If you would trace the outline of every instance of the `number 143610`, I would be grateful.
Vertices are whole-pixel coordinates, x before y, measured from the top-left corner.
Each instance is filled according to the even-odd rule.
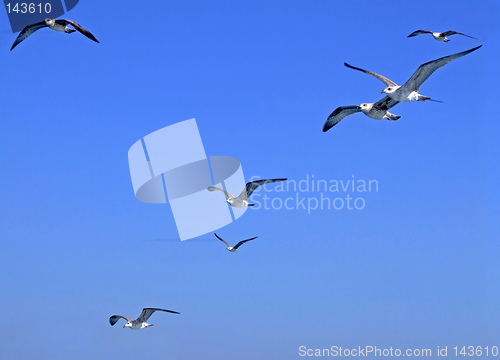
[[[49,3],[41,4],[43,3],[34,4],[36,3],[7,3],[6,6],[8,13],[20,13],[24,14],[29,12],[30,13],[36,13],[34,12],[42,13],[42,12],[46,13],[50,13],[51,11],[51,4]]]

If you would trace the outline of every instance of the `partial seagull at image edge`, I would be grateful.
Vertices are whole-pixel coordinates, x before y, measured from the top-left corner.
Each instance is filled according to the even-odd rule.
[[[17,45],[23,41],[29,36],[38,30],[47,27],[55,31],[68,33],[69,34],[78,31],[90,39],[98,43],[100,42],[94,37],[94,35],[74,21],[62,19],[54,19],[46,18],[44,21],[26,26],[20,33],[13,44],[10,50],[12,51]],[[74,30],[67,26],[70,25],[74,27]]]

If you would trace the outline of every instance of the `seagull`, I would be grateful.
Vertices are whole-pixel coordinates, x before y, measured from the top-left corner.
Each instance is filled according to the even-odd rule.
[[[228,199],[225,201],[234,207],[243,207],[254,206],[255,204],[248,203],[248,199],[250,196],[258,187],[268,183],[278,182],[288,180],[285,178],[283,179],[273,179],[259,180],[247,183],[245,187],[238,197],[236,197],[230,193],[218,187],[214,186],[209,186],[207,189],[210,191],[216,191],[218,190],[224,192]]]
[[[391,120],[397,120],[401,118],[401,116],[390,114],[388,110],[400,102],[388,96],[385,96],[384,98],[375,103],[362,103],[361,105],[341,106],[332,112],[326,121],[323,128],[324,133],[334,126],[344,118],[355,113],[362,112],[369,117],[378,120],[386,119]]]
[[[11,48],[11,51],[20,43],[24,40],[29,36],[41,28],[48,27],[53,30],[60,32],[71,33],[78,31],[90,39],[98,43],[100,42],[87,30],[83,28],[75,22],[70,20],[60,19],[54,19],[46,18],[44,21],[26,26],[19,34]],[[68,27],[68,25],[72,25],[74,29]]]
[[[215,233],[214,234],[217,238],[223,242],[228,246],[227,249],[228,250],[231,252],[236,252],[240,246],[246,242],[256,239],[258,237],[254,237],[246,240],[243,240],[239,242],[233,247],[231,245],[221,238]]]
[[[380,92],[385,93],[394,100],[399,102],[414,101],[422,101],[429,100],[439,102],[443,101],[434,100],[429,97],[418,94],[419,88],[436,70],[441,68],[453,60],[457,59],[478,49],[483,45],[455,54],[447,56],[422,64],[403,86],[399,86],[394,82],[383,76],[376,73],[352,66],[346,63],[343,64],[348,67],[365,73],[373,76],[385,83],[388,87]]]
[[[119,315],[114,315],[109,318],[110,323],[113,327],[120,318],[127,320],[127,323],[122,328],[129,327],[133,330],[140,330],[140,329],[153,326],[153,324],[146,323],[150,316],[156,311],[160,311],[178,314],[181,314],[175,311],[156,308],[144,308],[140,316],[135,320]]]
[[[423,34],[432,34],[435,40],[447,42],[451,41],[446,37],[449,36],[454,35],[456,34],[465,36],[470,38],[477,39],[473,37],[465,34],[450,30],[442,33],[429,31],[427,30],[417,30],[407,36],[408,38]]]

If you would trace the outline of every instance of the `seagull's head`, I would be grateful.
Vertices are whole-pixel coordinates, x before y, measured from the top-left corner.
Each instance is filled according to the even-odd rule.
[[[224,202],[231,204],[232,204],[233,200],[234,199],[228,199]]]
[[[45,18],[44,21],[47,24],[45,25],[52,26],[55,24],[55,19]]]
[[[370,111],[372,104],[366,103],[362,103],[360,106],[361,110],[364,111]]]
[[[123,327],[123,328],[127,327],[131,327],[132,325],[133,324],[129,321],[127,321],[127,322]]]
[[[381,91],[381,93],[389,94],[393,93],[401,87],[399,86],[390,86]]]

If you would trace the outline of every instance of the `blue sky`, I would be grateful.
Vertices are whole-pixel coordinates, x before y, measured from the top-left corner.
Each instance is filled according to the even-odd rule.
[[[314,348],[373,346],[404,349],[436,348],[462,346],[500,347],[499,176],[498,72],[488,70],[498,66],[499,6],[495,1],[418,2],[250,1],[82,1],[65,16],[94,33],[99,45],[79,34],[65,35],[44,28],[9,52],[17,34],[11,33],[6,13],[0,16],[0,155],[1,212],[0,275],[2,319],[0,357],[8,359],[225,359],[299,359],[299,346]],[[242,218],[216,232],[231,242],[259,235],[233,255],[209,233],[196,241],[172,241],[178,236],[170,206],[145,204],[135,200],[126,156],[131,144],[157,129],[195,117],[208,155],[229,155],[241,160],[245,177],[335,180],[377,180],[379,191],[326,193],[330,197],[362,197],[367,205],[361,210],[250,209]],[[403,117],[397,122],[373,120],[359,113],[347,118],[325,134],[322,123],[337,106],[379,101],[384,85],[376,79],[344,67],[343,62],[378,72],[402,85],[422,63],[483,44],[482,48],[441,68],[421,87],[420,92],[445,103],[402,103],[390,111]],[[160,307],[179,311],[182,315],[154,314],[150,322],[156,326],[137,332],[108,325],[109,315],[118,314],[136,318],[143,307]],[[416,29],[461,31],[480,40],[453,35],[449,43],[436,42],[429,36],[405,37]],[[281,200],[298,196],[317,198],[320,193],[268,192]],[[239,143],[229,140],[235,133],[242,137]]]

